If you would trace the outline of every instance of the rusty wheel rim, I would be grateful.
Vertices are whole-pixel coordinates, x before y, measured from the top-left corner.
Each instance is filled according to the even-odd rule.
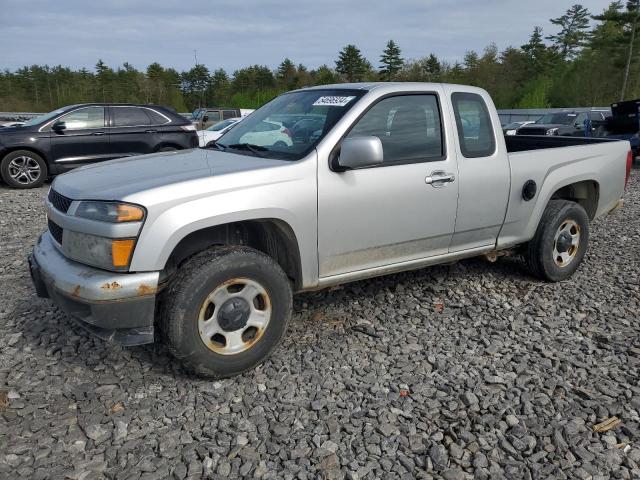
[[[573,220],[565,220],[558,229],[554,237],[553,256],[554,263],[559,267],[564,268],[571,264],[576,256],[579,249],[580,241],[580,226]]]
[[[227,281],[215,288],[206,298],[201,306],[198,321],[198,329],[200,337],[207,348],[218,354],[225,355],[233,355],[241,353],[251,348],[258,342],[265,332],[271,318],[272,311],[270,298],[265,288],[259,283],[253,280],[245,278],[236,278]]]

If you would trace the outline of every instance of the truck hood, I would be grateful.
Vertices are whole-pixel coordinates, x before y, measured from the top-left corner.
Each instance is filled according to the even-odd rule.
[[[122,200],[132,195],[166,186],[201,180],[211,177],[283,166],[290,162],[280,160],[268,159],[252,156],[206,149],[193,149],[123,158],[81,167],[56,178],[51,187],[60,193],[72,199],[113,200]]]
[[[533,129],[543,129],[541,128],[548,129],[566,127],[570,127],[570,125],[560,124],[548,124],[535,123],[531,124],[527,124],[519,128],[522,130]]]

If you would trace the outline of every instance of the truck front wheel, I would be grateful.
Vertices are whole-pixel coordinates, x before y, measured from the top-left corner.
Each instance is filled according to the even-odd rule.
[[[583,259],[587,249],[589,238],[589,219],[583,207],[575,202],[563,200],[551,200],[547,206],[543,214],[534,237],[527,246],[525,255],[528,266],[533,274],[547,281],[556,282],[568,279],[576,271]]]
[[[215,378],[222,378],[239,374],[258,365],[270,355],[283,338],[291,315],[292,305],[292,291],[289,279],[277,263],[270,257],[251,248],[235,246],[214,248],[196,255],[182,266],[163,295],[160,328],[172,354],[198,375]]]

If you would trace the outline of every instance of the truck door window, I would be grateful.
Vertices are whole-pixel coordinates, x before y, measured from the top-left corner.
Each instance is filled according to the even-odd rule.
[[[231,118],[237,117],[236,111],[232,110],[224,110],[223,113],[223,120],[225,120]]]
[[[388,97],[378,102],[365,113],[352,128],[347,137],[377,136],[381,141],[383,146],[384,165],[424,162],[441,160],[444,155],[440,112],[437,97],[433,94],[416,94]]]
[[[494,153],[496,148],[495,137],[491,120],[487,107],[482,97],[478,94],[457,92],[452,94],[452,100],[461,150],[464,157],[469,158],[474,158],[490,156]]]

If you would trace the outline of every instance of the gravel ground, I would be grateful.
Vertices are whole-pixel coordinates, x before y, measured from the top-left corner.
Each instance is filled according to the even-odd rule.
[[[125,349],[92,339],[47,301],[34,296],[25,259],[44,224],[42,200],[47,188],[23,192],[0,188],[0,382],[0,478],[62,479],[129,478],[396,478],[541,478],[640,478],[640,171],[636,170],[629,186],[624,209],[593,224],[592,241],[586,262],[570,282],[546,285],[529,276],[518,259],[504,258],[493,264],[479,259],[352,284],[333,290],[297,296],[290,334],[271,360],[259,368],[234,379],[215,382],[190,377],[160,344]],[[612,430],[595,434],[593,425],[615,416],[622,421]]]

